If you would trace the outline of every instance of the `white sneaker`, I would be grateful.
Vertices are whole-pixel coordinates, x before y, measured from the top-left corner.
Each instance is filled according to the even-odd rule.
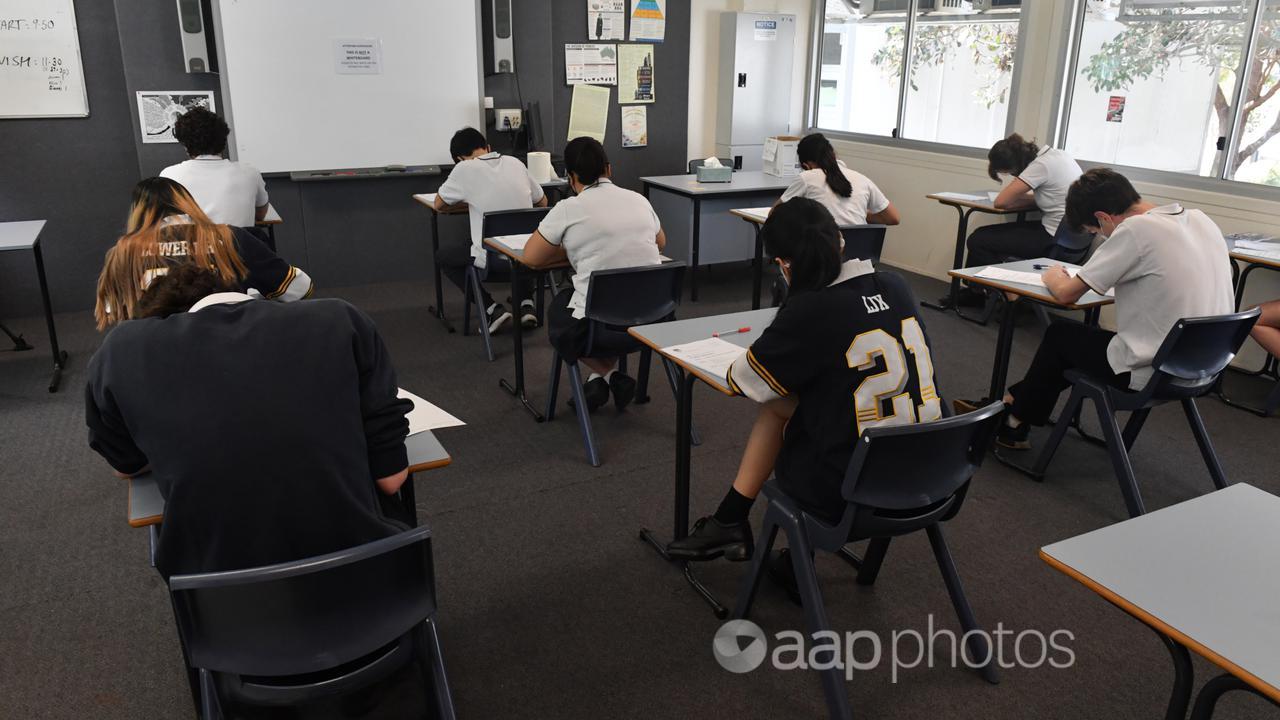
[[[489,325],[489,334],[495,333],[511,320],[512,315],[501,303],[493,303],[486,311],[486,315]]]
[[[521,323],[524,328],[530,329],[538,327],[538,319],[536,313],[536,306],[532,300],[525,300],[521,302]]]

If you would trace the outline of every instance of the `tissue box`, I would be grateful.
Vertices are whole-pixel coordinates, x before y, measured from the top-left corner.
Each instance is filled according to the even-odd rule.
[[[696,168],[696,179],[698,183],[717,182],[731,182],[732,178],[732,167],[712,167],[700,166]]]
[[[782,177],[790,177],[799,175],[801,171],[798,155],[798,144],[801,138],[796,136],[776,136],[766,138],[763,151],[763,172],[767,174]]]

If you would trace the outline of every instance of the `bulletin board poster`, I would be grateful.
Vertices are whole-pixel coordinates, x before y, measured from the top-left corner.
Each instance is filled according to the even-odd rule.
[[[571,85],[582,84],[613,85],[617,84],[617,46],[613,44],[588,43],[584,44],[565,44],[565,55],[566,84]]]
[[[653,103],[655,98],[654,44],[624,44],[618,46],[619,53],[618,62],[618,104]]]
[[[631,4],[630,21],[631,28],[630,41],[635,42],[662,43],[665,37],[665,13],[667,0],[630,0]]]
[[[622,107],[621,122],[622,147],[626,148],[643,147],[647,146],[647,108],[643,106]]]
[[[595,41],[614,40],[626,40],[625,34],[627,7],[627,0],[587,0],[588,14],[588,38]]]

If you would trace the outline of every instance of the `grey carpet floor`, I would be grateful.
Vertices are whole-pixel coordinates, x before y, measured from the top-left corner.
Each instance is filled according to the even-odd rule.
[[[594,417],[605,464],[596,470],[587,465],[571,414],[539,426],[496,383],[512,373],[509,339],[497,337],[498,361],[485,363],[478,338],[450,335],[426,313],[427,285],[398,283],[326,290],[361,306],[375,318],[395,359],[401,384],[466,419],[468,426],[439,432],[455,463],[417,479],[419,512],[434,529],[443,648],[461,718],[823,717],[820,683],[812,673],[766,669],[735,676],[718,667],[710,645],[719,623],[680,577],[636,538],[640,526],[671,532],[674,402],[657,374],[650,404]],[[165,588],[147,562],[147,536],[125,524],[125,487],[86,446],[82,410],[83,369],[99,339],[86,312],[59,316],[62,341],[73,357],[61,391],[50,396],[43,388],[49,364],[40,318],[5,320],[38,346],[33,352],[0,354],[0,718],[190,718],[191,708]],[[1123,506],[1105,452],[1070,436],[1042,485],[989,461],[975,479],[965,510],[948,528],[952,549],[980,622],[988,628],[1070,632],[1074,662],[1069,668],[1005,669],[1000,686],[989,686],[970,671],[943,667],[906,669],[894,680],[888,666],[856,673],[846,687],[859,718],[1085,718],[1162,716],[1173,676],[1168,655],[1153,632],[1037,559],[1038,547],[1124,519]],[[894,630],[957,626],[924,537],[895,541],[876,587],[857,587],[847,567],[823,557],[819,566],[832,624],[837,631],[869,630],[888,640]],[[1132,455],[1149,508],[1156,509],[1197,496],[1212,488],[1180,411],[1171,407],[1155,411]],[[705,442],[693,453],[693,517],[711,512],[729,484],[754,413],[751,403],[698,388],[694,418]],[[1280,493],[1278,424],[1205,399],[1200,406],[1229,477]],[[995,330],[924,310],[944,398],[980,396],[988,383]],[[742,310],[750,288],[747,270],[730,266],[708,276],[702,301],[682,306],[685,317]],[[421,697],[407,673],[375,692],[366,717],[419,717]],[[802,614],[766,582],[753,615],[768,633],[802,628]],[[527,344],[528,383],[535,402],[544,402],[551,351],[541,330]],[[729,603],[745,566],[715,561],[699,569],[708,586]],[[1237,694],[1221,701],[1219,719],[1278,717],[1274,708],[1258,698]],[[1027,313],[1018,329],[1011,376],[1019,376],[1042,330]],[[942,294],[941,282],[912,277],[921,298]],[[342,707],[322,705],[305,710],[308,717],[338,717]],[[1199,682],[1217,673],[1207,663],[1196,661]],[[449,289],[449,309],[457,320],[460,296]],[[1188,527],[1186,532],[1211,534],[1212,527]]]

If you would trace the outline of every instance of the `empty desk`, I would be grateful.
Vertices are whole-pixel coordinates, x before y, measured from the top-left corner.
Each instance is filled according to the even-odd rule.
[[[59,349],[39,237],[46,223],[45,219],[0,223],[0,252],[30,250],[33,256],[46,320],[53,362],[53,368],[48,388],[48,392],[55,392],[60,382],[61,374],[66,365],[67,353]]]

